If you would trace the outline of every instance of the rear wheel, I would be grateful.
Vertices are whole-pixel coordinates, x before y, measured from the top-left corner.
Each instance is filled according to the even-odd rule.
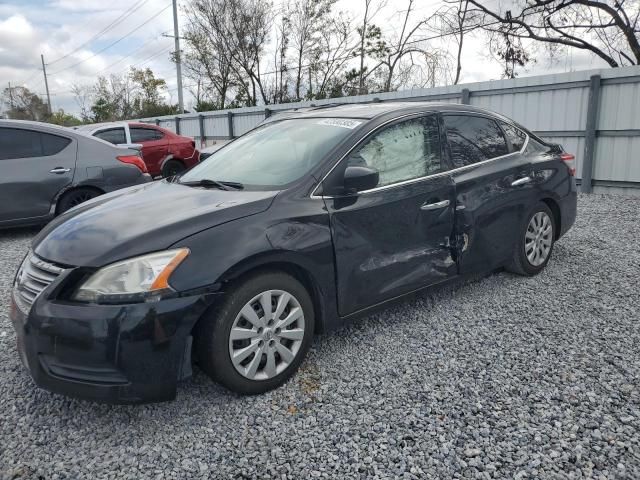
[[[213,379],[233,391],[245,394],[256,394],[265,392],[279,386],[292,376],[304,358],[311,344],[314,328],[314,313],[311,299],[305,288],[295,278],[283,273],[275,272],[259,274],[249,278],[230,291],[220,307],[201,320],[195,335],[197,357],[203,370]]]
[[[555,237],[555,222],[553,214],[547,205],[540,201],[528,214],[520,228],[520,232],[512,261],[508,268],[508,270],[521,275],[532,276],[537,274],[544,269],[550,259],[553,249]]]
[[[179,174],[186,170],[185,165],[179,160],[170,160],[165,163],[162,169],[162,176],[165,178],[171,177]]]
[[[56,213],[61,214],[76,206],[102,194],[98,190],[87,188],[78,188],[65,193],[58,202]]]

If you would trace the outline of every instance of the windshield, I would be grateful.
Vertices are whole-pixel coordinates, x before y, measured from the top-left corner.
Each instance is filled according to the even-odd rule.
[[[304,119],[290,119],[267,124],[241,137],[213,154],[203,162],[186,173],[178,181],[182,183],[195,182],[207,179],[222,182],[235,182],[241,184],[246,188],[276,188],[298,180],[311,170],[328,152],[364,121],[342,118],[306,118]]]

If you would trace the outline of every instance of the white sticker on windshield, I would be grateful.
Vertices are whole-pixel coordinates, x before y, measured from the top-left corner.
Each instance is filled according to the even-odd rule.
[[[349,129],[353,129],[362,124],[363,122],[355,120],[350,119],[336,118],[328,118],[319,121],[318,124],[323,125],[340,127]]]

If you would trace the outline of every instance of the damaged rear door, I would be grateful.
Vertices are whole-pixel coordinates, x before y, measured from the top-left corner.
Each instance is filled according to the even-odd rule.
[[[378,185],[367,191],[324,199],[330,215],[335,256],[339,307],[342,316],[431,284],[439,283],[457,274],[457,268],[449,247],[453,229],[455,201],[455,185],[442,161],[441,143],[437,115],[419,115],[394,121],[371,134],[343,160],[346,166],[365,166],[377,169],[380,177]]]
[[[498,119],[478,113],[445,113],[443,117],[450,157],[454,168],[451,173],[456,186],[456,245],[458,249],[458,261],[461,274],[485,272],[502,265],[511,259],[523,216],[534,202],[531,162],[521,153],[527,136]]]

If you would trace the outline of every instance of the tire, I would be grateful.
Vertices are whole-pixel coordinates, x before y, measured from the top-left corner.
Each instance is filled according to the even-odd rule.
[[[207,313],[199,322],[194,333],[195,347],[200,368],[210,377],[232,391],[241,394],[260,394],[280,386],[294,374],[303,360],[312,342],[315,318],[312,300],[304,286],[294,278],[282,272],[269,272],[253,275],[231,289],[220,306]],[[272,325],[266,322],[262,300],[268,291],[271,299],[271,316],[275,315],[280,302],[286,306],[278,316],[280,323],[275,318]],[[286,326],[282,323],[287,319],[296,319]],[[237,339],[231,340],[232,331]],[[236,355],[236,363],[232,359],[232,355]]]
[[[100,191],[89,188],[77,188],[63,194],[59,200],[57,205],[56,212],[59,215],[76,206],[86,201],[96,197],[102,194]]]
[[[172,159],[172,160],[167,161],[164,165],[162,169],[162,177],[166,178],[174,176],[179,174],[186,170],[184,163],[179,160]]]
[[[525,276],[535,276],[545,268],[551,257],[555,241],[556,225],[553,213],[545,203],[539,202],[529,211],[520,227],[519,233],[512,260],[507,269],[514,273]]]

